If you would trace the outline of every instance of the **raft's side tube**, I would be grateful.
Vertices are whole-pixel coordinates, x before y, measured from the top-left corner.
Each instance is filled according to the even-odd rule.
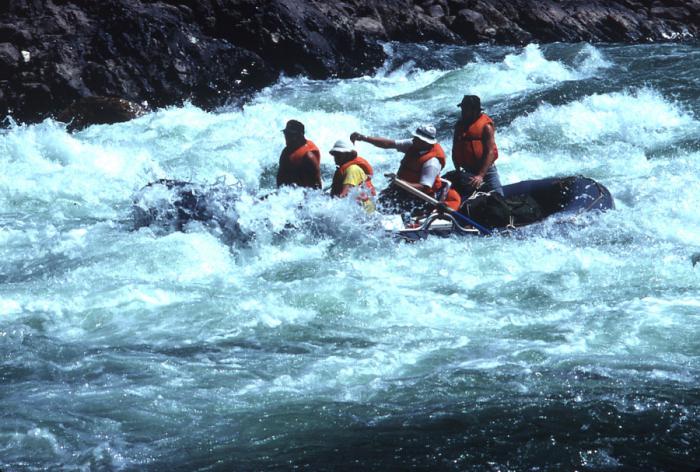
[[[595,210],[603,211],[616,208],[615,207],[613,198],[608,189],[601,184],[592,179],[580,176],[577,176],[562,180],[563,193],[562,212],[579,212]]]
[[[555,213],[575,213],[593,210],[606,210],[614,208],[614,201],[608,189],[594,180],[583,176],[571,176],[573,177],[551,178],[522,181],[517,183],[504,186],[503,190],[505,198],[526,194],[532,197],[541,207],[545,218]]]

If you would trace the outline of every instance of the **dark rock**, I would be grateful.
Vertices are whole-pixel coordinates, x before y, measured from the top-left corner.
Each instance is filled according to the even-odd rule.
[[[650,11],[651,15],[655,17],[662,18],[672,19],[678,21],[684,21],[690,18],[690,12],[688,9],[681,7],[653,7]]]
[[[37,39],[27,48],[32,58],[21,64],[21,74],[11,75],[4,102],[0,103],[0,116],[5,116],[10,109],[19,121],[35,121],[60,111],[79,98],[97,95],[114,96],[137,102],[146,101],[157,107],[181,103],[187,99],[206,107],[220,106],[232,98],[242,97],[275,80],[277,76],[273,68],[256,54],[222,39],[207,36],[198,25],[184,20],[193,10],[163,3],[148,4],[138,1],[112,0],[96,3],[73,4],[48,1],[44,2],[11,2],[10,14],[22,11],[22,15],[3,17],[4,25],[0,31],[6,37],[24,39],[16,32],[29,29]],[[35,94],[24,91],[26,83],[42,84],[50,91],[51,99],[40,103],[32,98]]]
[[[461,9],[458,13],[452,25],[452,29],[469,42],[474,42],[483,41],[487,36],[485,32],[488,27],[488,24],[482,14],[476,11],[468,9]]]
[[[4,24],[0,23],[0,42],[9,42],[14,43],[22,47],[26,47],[30,45],[32,40],[32,34],[27,30],[23,29],[11,24]]]
[[[688,0],[690,1],[686,2],[685,7],[690,11],[693,16],[693,18],[697,18],[698,15],[700,15],[700,0]]]
[[[565,26],[568,15],[564,9],[558,4],[554,2],[546,2],[542,1],[539,8],[522,12],[520,24],[525,29],[531,32],[539,41],[575,40],[576,34],[572,29]]]
[[[182,231],[188,223],[199,222],[220,234],[227,243],[242,243],[248,241],[253,235],[243,230],[238,223],[238,214],[236,207],[244,190],[239,184],[229,185],[218,182],[212,185],[202,185],[184,181],[161,179],[147,185],[133,195],[132,215],[135,229],[148,226],[159,232]]]
[[[56,119],[63,122],[68,123],[68,130],[73,131],[82,129],[93,124],[109,124],[128,121],[142,115],[145,111],[144,107],[138,104],[123,99],[112,97],[85,97],[76,101],[57,115]]]
[[[387,35],[383,25],[381,22],[373,18],[366,17],[362,17],[357,20],[354,26],[357,31],[362,33],[384,39]]]
[[[652,2],[648,0],[594,0],[587,2],[571,0],[558,1],[550,0],[513,0],[506,2],[495,0],[450,0],[449,5],[453,11],[470,10],[481,14],[487,25],[480,23],[481,35],[475,32],[474,16],[457,17],[449,26],[461,36],[470,41],[484,41],[489,35],[483,32],[495,30],[495,41],[503,43],[516,43],[526,41],[619,41],[628,42],[654,40],[661,41],[686,37],[697,37],[700,32],[700,17],[692,12],[700,0],[665,0],[661,2]]]
[[[193,18],[193,10],[189,6],[181,4],[180,3],[177,7],[182,13],[184,18],[189,19]]]
[[[21,85],[19,91],[19,97],[24,106],[24,113],[33,114],[38,114],[45,108],[47,104],[53,101],[54,97],[49,86],[45,84],[33,82],[26,82]]]
[[[387,32],[389,39],[400,41],[409,41],[413,42],[428,41],[447,43],[454,43],[459,42],[459,37],[452,31],[439,19],[431,17],[425,14],[421,7],[417,12],[412,6],[412,2],[405,0],[393,0],[377,3],[377,10]]]
[[[454,11],[457,12],[460,10],[464,9],[469,8],[470,4],[474,4],[473,0],[449,0],[448,3],[448,7],[450,11]]]
[[[432,5],[428,10],[431,17],[438,18],[444,17],[445,16],[445,12],[444,8],[440,5]]]
[[[505,44],[522,44],[534,41],[661,41],[700,37],[700,0],[463,0],[267,0],[101,0],[97,3],[73,0],[0,0],[0,119],[11,112],[18,121],[37,121],[60,111],[82,97],[113,96],[158,107],[190,101],[208,109],[231,103],[240,103],[257,90],[275,81],[279,74],[303,74],[313,78],[349,77],[370,73],[382,65],[386,55],[377,40],[455,43],[495,42]]]
[[[21,57],[20,53],[14,45],[10,43],[0,43],[0,79],[6,79],[10,77],[20,65]]]
[[[496,4],[495,2],[484,0],[477,0],[473,7],[485,18],[488,18],[488,25],[483,31],[485,36],[500,43],[513,44],[523,44],[532,41],[532,35],[525,31],[518,25],[520,10],[512,5],[508,4]]]
[[[347,5],[312,1],[276,0],[263,9],[257,1],[241,0],[233,2],[221,2],[214,7],[214,13],[217,19],[215,29],[207,33],[258,54],[275,69],[290,74],[304,74],[314,78],[325,78],[333,76],[348,77],[374,70],[382,64],[385,56],[382,48],[354,29],[355,20],[346,14]]]

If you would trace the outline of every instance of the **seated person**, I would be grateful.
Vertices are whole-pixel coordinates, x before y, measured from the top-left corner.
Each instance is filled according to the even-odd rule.
[[[296,120],[289,120],[283,130],[286,146],[281,152],[277,177],[277,187],[288,185],[295,185],[301,187],[321,189],[322,185],[320,173],[320,152],[313,142],[305,138],[305,129],[303,124]]]
[[[436,138],[436,128],[430,124],[420,126],[412,133],[413,139],[396,140],[380,137],[369,137],[356,132],[352,133],[350,137],[351,141],[363,141],[384,149],[396,149],[404,154],[397,174],[398,178],[406,182],[411,186],[432,197],[441,187],[440,172],[445,165],[445,153]],[[412,214],[425,214],[429,209],[424,201],[396,186],[391,186],[380,193],[378,205],[386,210]]]
[[[360,204],[364,207],[367,212],[372,212],[376,209],[371,198],[375,196],[376,192],[371,180],[373,174],[373,170],[370,164],[363,158],[359,156],[351,143],[345,140],[338,140],[330,151],[338,167],[334,175],[331,190],[331,195],[335,197],[344,198],[353,190],[357,189],[356,198]]]
[[[465,95],[459,105],[461,109],[461,115],[454,128],[452,152],[452,159],[456,170],[446,174],[463,197],[469,197],[474,191],[486,192],[495,191],[503,196],[503,191],[495,162],[498,158],[498,148],[495,141],[495,128],[493,120],[481,110],[480,97],[473,95]]]

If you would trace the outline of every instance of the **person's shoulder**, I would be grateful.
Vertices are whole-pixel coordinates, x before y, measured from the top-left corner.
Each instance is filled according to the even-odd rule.
[[[495,132],[495,125],[493,121],[490,118],[484,122],[483,127],[483,131],[484,133],[488,133]]]
[[[367,176],[363,169],[360,166],[353,164],[346,169],[344,175],[343,184],[349,184],[355,186],[360,184],[366,180]]]
[[[405,152],[409,150],[413,143],[413,139],[399,139],[401,140],[396,140],[394,141],[396,149],[400,151]]]
[[[357,164],[351,164],[346,170],[346,174],[360,174],[365,175],[365,173],[363,169]]]
[[[319,164],[320,160],[320,152],[316,149],[310,149],[304,154],[304,158],[308,161],[310,161],[315,164]]]

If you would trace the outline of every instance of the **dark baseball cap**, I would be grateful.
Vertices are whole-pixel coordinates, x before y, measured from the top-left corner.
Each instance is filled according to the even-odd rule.
[[[464,95],[463,100],[456,106],[463,107],[473,108],[481,110],[480,97],[473,95]]]
[[[294,120],[289,120],[286,124],[285,128],[282,130],[284,133],[297,134],[303,135],[305,131],[305,127],[300,121]]]

